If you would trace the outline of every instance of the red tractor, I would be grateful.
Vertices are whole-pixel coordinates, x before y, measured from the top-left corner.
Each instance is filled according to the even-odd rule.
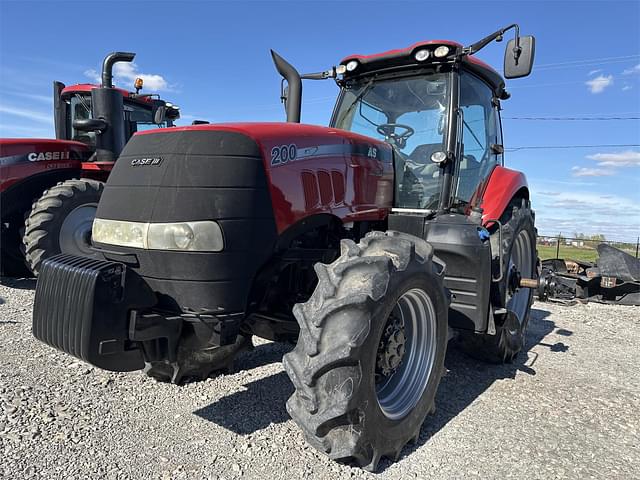
[[[25,276],[38,272],[42,260],[59,253],[91,255],[89,236],[95,211],[106,180],[120,151],[135,132],[152,127],[171,126],[179,116],[178,108],[150,94],[139,94],[143,79],[136,79],[136,93],[112,87],[112,70],[115,62],[131,62],[136,54],[121,52],[108,54],[103,63],[102,85],[80,84],[67,87],[60,82],[54,82],[54,112],[56,139],[0,139],[0,198],[2,225],[1,249],[2,257],[0,264],[4,275]]]
[[[522,348],[532,300],[531,290],[522,285],[536,285],[535,227],[525,175],[504,167],[500,117],[501,101],[508,98],[503,77],[472,55],[513,27],[517,31],[505,54],[505,77],[516,78],[530,74],[534,52],[534,37],[521,37],[513,24],[466,48],[451,41],[429,41],[375,55],[352,55],[326,72],[303,75],[273,52],[275,66],[287,81],[285,96],[288,123],[246,123],[190,126],[139,133],[125,147],[108,180],[93,223],[92,249],[101,259],[62,254],[43,263],[35,295],[33,331],[36,338],[99,367],[117,372],[143,369],[154,378],[178,383],[187,378],[205,378],[214,370],[228,366],[253,335],[297,344],[282,360],[295,389],[286,407],[310,444],[333,458],[375,470],[381,457],[397,458],[407,442],[416,439],[427,414],[433,410],[448,341],[455,334],[468,353],[494,361],[511,361]],[[301,79],[333,78],[341,89],[329,128],[300,124]]]

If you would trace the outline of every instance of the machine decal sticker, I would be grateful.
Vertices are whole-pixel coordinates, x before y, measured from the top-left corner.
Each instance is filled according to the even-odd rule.
[[[385,162],[391,162],[391,157],[390,153],[376,147],[364,144],[338,144],[303,147],[298,147],[294,144],[288,145],[280,145],[274,146],[271,150],[271,166],[280,166],[289,162],[307,159],[314,157],[333,156],[362,156]]]
[[[271,149],[271,165],[274,166],[287,163],[288,161],[292,161],[296,160],[297,156],[297,148],[295,144],[291,144],[287,145],[275,146]]]
[[[54,152],[29,153],[27,156],[28,160],[32,162],[39,161],[62,160],[66,160],[70,159],[70,151],[58,151]]]
[[[136,158],[131,160],[131,166],[135,167],[136,166],[157,166],[161,164],[163,159],[160,157],[150,157],[146,158]]]

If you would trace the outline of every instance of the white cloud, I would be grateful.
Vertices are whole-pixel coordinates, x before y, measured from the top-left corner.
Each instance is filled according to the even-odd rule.
[[[136,78],[142,78],[144,83],[143,89],[153,91],[170,91],[171,89],[168,83],[164,77],[160,75],[143,73],[138,70],[137,64],[130,62],[119,62],[114,65],[113,73],[114,75],[114,83],[129,90],[133,88],[133,84]],[[84,73],[90,80],[97,84],[101,84],[101,74],[94,69],[87,69]]]
[[[587,168],[574,166],[572,169],[572,175],[576,177],[591,177],[610,176],[616,173],[612,170],[610,170],[595,168]]]
[[[166,91],[170,89],[168,83],[161,75],[141,73],[138,69],[138,66],[132,62],[119,62],[114,65],[114,76],[117,80],[121,80],[130,85],[133,85],[134,80],[139,77],[143,79],[144,83],[144,88],[148,90],[159,91]]]
[[[637,237],[637,227],[640,222],[640,214],[637,208],[638,198],[633,198],[589,191],[571,190],[564,190],[550,191],[543,184],[541,190],[532,185],[532,198],[533,206],[536,211],[536,225],[541,235],[556,234],[560,231],[566,235],[577,231],[589,234],[604,234],[607,239],[613,239],[629,241]]]
[[[613,84],[613,76],[611,75],[606,76],[600,75],[584,83],[589,87],[591,93],[595,94],[600,93],[609,86]]]
[[[627,150],[622,152],[614,153],[597,153],[592,155],[588,155],[587,158],[592,160],[596,160],[598,166],[619,167],[625,167],[640,166],[640,151]]]
[[[624,75],[636,74],[640,74],[640,64],[638,64],[633,67],[628,69],[625,69],[623,72]]]
[[[3,105],[0,105],[0,112],[5,114],[27,119],[33,121],[51,124],[52,122],[52,115],[21,108],[12,107]]]
[[[597,73],[602,72],[602,69],[594,69],[596,70],[591,70],[588,74],[588,76],[591,76]]]
[[[633,88],[631,87],[633,86],[627,85],[625,85],[622,89],[622,91],[627,91]]]
[[[94,69],[89,69],[84,71],[84,75],[90,79],[93,83],[100,84],[101,82],[101,75]]]

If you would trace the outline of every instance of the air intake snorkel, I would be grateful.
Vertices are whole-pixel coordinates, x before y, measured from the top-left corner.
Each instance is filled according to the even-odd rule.
[[[116,62],[130,62],[135,58],[135,53],[123,52],[112,52],[104,58],[102,72],[102,86],[91,89],[91,118],[74,120],[73,128],[80,131],[89,132],[94,132],[96,150],[92,160],[111,162],[115,161],[124,147],[126,142],[123,99],[123,94],[113,86],[113,67]]]

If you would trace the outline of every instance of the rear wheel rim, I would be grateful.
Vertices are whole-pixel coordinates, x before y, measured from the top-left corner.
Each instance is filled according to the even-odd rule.
[[[60,251],[63,253],[89,255],[95,253],[90,249],[91,243],[91,230],[97,207],[97,203],[91,203],[82,205],[77,207],[68,214],[64,220],[60,229],[59,238]]]
[[[421,399],[429,381],[435,361],[436,345],[436,317],[434,305],[431,299],[423,289],[414,288],[404,293],[398,301],[385,326],[385,331],[389,323],[400,319],[404,327],[404,351],[399,365],[388,375],[378,375],[375,387],[378,403],[384,415],[391,420],[398,420],[403,418],[413,410]],[[385,344],[384,331],[378,351],[388,349]]]
[[[521,230],[516,237],[513,246],[512,246],[508,272],[511,272],[513,268],[518,272],[522,278],[532,278],[533,272],[533,257],[530,234],[525,230]],[[506,305],[507,309],[515,313],[518,318],[519,324],[523,324],[529,305],[531,293],[529,288],[517,288],[514,292],[508,293]]]

